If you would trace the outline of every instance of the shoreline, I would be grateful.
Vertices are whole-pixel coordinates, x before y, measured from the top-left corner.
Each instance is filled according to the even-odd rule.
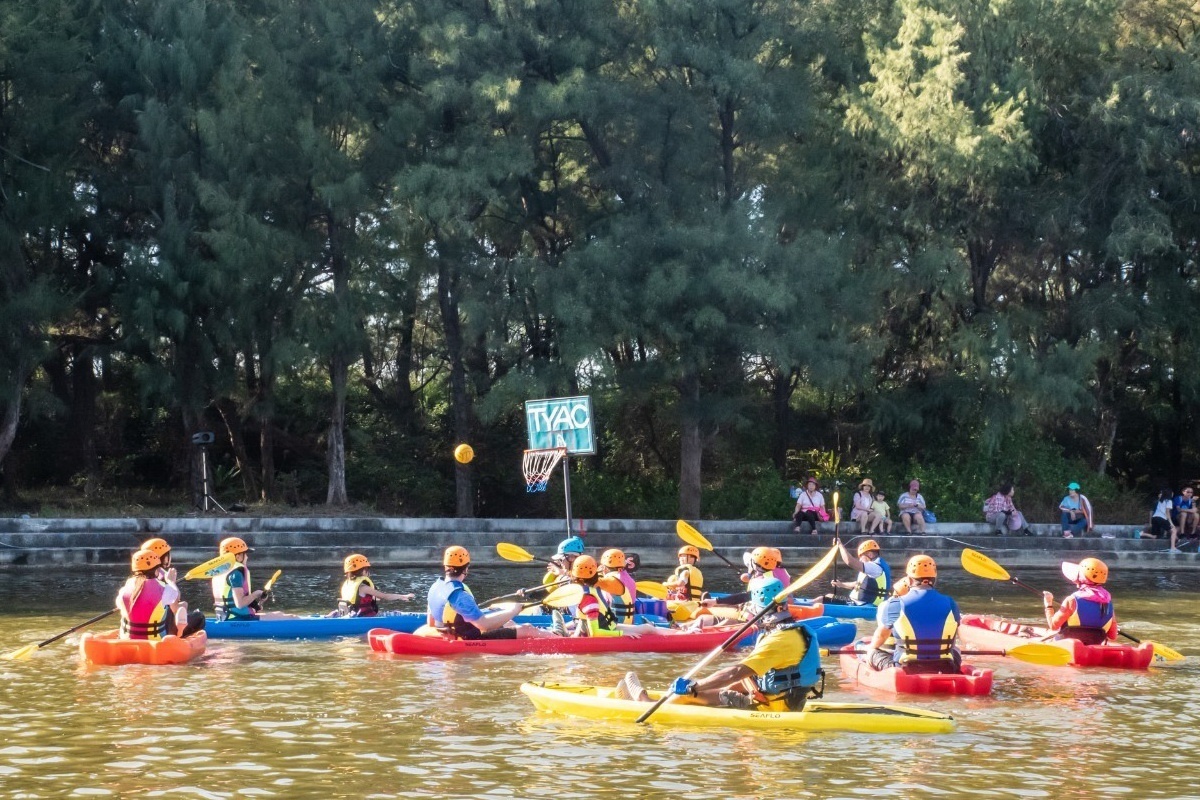
[[[282,567],[340,567],[347,554],[359,552],[381,567],[438,567],[442,550],[453,543],[469,548],[474,563],[491,567],[514,564],[499,557],[494,546],[501,541],[516,544],[540,558],[550,556],[567,533],[564,519],[527,519],[447,518],[190,516],[184,517],[74,518],[0,517],[0,571],[31,569],[71,569],[125,565],[139,543],[156,535],[168,540],[178,563],[199,563],[215,555],[219,541],[226,536],[241,536],[259,555]],[[887,559],[894,564],[918,552],[931,554],[943,569],[960,569],[959,556],[964,547],[976,548],[1012,568],[1057,567],[1060,562],[1094,555],[1123,570],[1200,571],[1200,558],[1190,545],[1182,554],[1168,554],[1169,540],[1131,539],[1131,526],[1098,526],[1092,536],[1063,540],[1055,524],[1032,524],[1036,536],[996,536],[985,523],[943,523],[928,524],[926,535],[876,535]],[[815,562],[831,546],[834,524],[824,523],[818,536],[793,533],[790,521],[716,521],[701,521],[696,525],[719,553],[738,566],[743,552],[758,546],[780,547],[788,567]],[[674,567],[681,540],[675,535],[675,520],[587,519],[576,522],[576,536],[581,523],[587,552],[595,555],[614,547],[638,554],[644,567]],[[840,536],[848,543],[864,538],[843,522]],[[727,566],[711,553],[702,553],[701,563],[723,569]]]

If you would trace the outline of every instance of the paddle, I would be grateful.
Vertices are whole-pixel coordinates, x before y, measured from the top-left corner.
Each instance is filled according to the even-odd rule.
[[[741,576],[742,568],[732,563],[725,557],[714,550],[712,543],[696,529],[681,518],[676,524],[676,532],[679,537],[688,544],[712,553],[737,572]]]
[[[752,618],[743,624],[719,646],[708,654],[682,677],[686,679],[691,679],[722,653],[730,648],[744,636],[746,632],[771,611],[775,603],[781,602],[789,595],[809,584],[828,569],[833,560],[839,554],[836,544],[811,568],[775,596],[772,603],[768,605]],[[676,695],[669,692],[663,692],[657,701],[645,712],[637,718],[636,723],[644,723],[659,707]]]
[[[1065,666],[1071,662],[1071,653],[1063,648],[1044,643],[1031,642],[1027,644],[1022,644],[1007,650],[968,650],[962,651],[962,656],[1008,656],[1030,663],[1048,666]],[[829,650],[822,649],[822,655],[859,654],[860,650],[853,648],[844,648]]]
[[[839,535],[840,521],[839,493],[835,490],[833,496],[833,500],[835,527],[833,542],[836,547],[840,541]],[[835,559],[832,566],[831,586],[833,590],[833,595],[836,596],[837,590],[836,585],[837,579],[838,561],[839,559]]]
[[[543,591],[550,592],[556,587],[563,585],[570,582],[571,578],[565,578],[555,582],[520,589],[516,592],[497,597],[485,601],[480,605],[485,606],[508,600],[509,598],[524,599],[525,594]]]
[[[519,604],[524,608],[540,605],[544,605],[556,608],[565,608],[578,605],[584,595],[582,586],[578,584],[569,584],[557,588],[544,599],[525,602]]]
[[[117,613],[117,609],[115,608],[87,620],[57,635],[38,643],[28,645],[0,656],[0,659],[9,660],[27,660],[38,650],[83,628]]]
[[[987,556],[968,548],[963,550],[961,557],[962,566],[969,573],[986,579],[1010,582],[1035,594],[1042,596],[1042,591],[1011,576],[1006,569]],[[1157,657],[1167,661],[1179,661],[1185,658],[1182,654],[1169,647],[1156,642],[1150,642]],[[1136,643],[1142,642],[1131,635],[1119,630],[1119,634]]]
[[[541,561],[549,563],[549,559],[540,558],[530,553],[523,548],[514,544],[504,542],[496,543],[497,553],[505,560],[521,563],[536,561]]]
[[[668,596],[668,591],[665,585],[660,582],[648,581],[636,581],[636,588],[638,592],[647,596],[657,599],[666,600]]]
[[[236,562],[236,556],[231,553],[224,553],[189,570],[184,576],[185,580],[193,580],[203,578],[212,578],[229,571]]]

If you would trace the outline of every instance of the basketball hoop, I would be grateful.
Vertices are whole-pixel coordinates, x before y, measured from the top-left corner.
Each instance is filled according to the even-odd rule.
[[[545,491],[553,471],[567,452],[566,446],[548,449],[525,450],[523,457],[523,471],[527,486],[527,492],[531,493]]]

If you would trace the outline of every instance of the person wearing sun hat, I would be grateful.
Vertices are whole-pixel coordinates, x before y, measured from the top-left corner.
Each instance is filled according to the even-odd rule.
[[[1072,538],[1076,535],[1082,536],[1086,532],[1093,531],[1094,521],[1091,503],[1081,492],[1080,483],[1072,481],[1067,486],[1067,494],[1060,503],[1061,522],[1063,538]]]
[[[870,478],[864,478],[860,484],[853,498],[852,509],[850,515],[852,521],[858,522],[861,534],[868,532],[875,520],[874,513],[872,507],[874,500],[875,486]]]
[[[1056,612],[1054,605],[1054,595],[1047,591],[1043,592],[1045,614],[1048,628],[1059,633],[1059,638],[1077,639],[1086,644],[1099,644],[1115,640],[1119,633],[1117,620],[1111,594],[1103,585],[1107,581],[1108,567],[1104,562],[1096,558],[1084,558],[1079,563],[1063,562],[1061,568],[1063,575],[1077,587],[1075,592],[1066,597]]]

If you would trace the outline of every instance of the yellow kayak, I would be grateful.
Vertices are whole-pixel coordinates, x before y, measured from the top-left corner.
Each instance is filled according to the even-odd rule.
[[[910,706],[812,701],[801,712],[718,708],[694,704],[681,697],[662,705],[648,720],[657,724],[683,726],[714,726],[735,728],[804,731],[844,731],[874,733],[945,733],[955,730],[955,720],[949,715]],[[614,698],[613,688],[549,683],[524,683],[520,688],[538,710],[584,718],[633,723],[649,707],[646,703]],[[651,697],[656,700],[660,693],[650,692]]]

